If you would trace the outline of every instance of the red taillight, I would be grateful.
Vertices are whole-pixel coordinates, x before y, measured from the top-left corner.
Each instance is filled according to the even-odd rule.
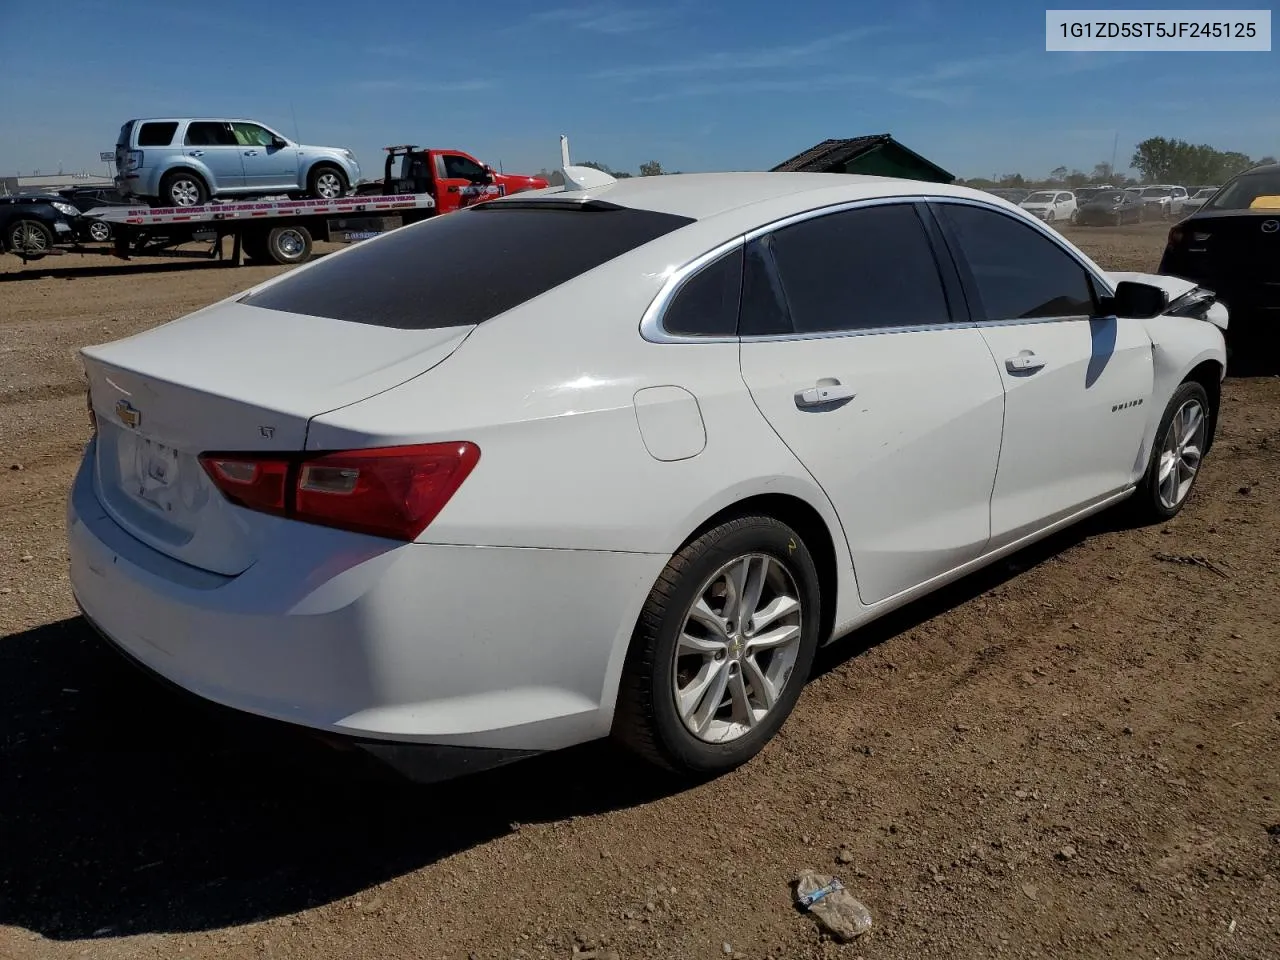
[[[212,457],[201,457],[202,465],[218,487],[229,500],[241,506],[260,511],[281,514],[285,512],[287,504],[288,477],[290,464],[287,460],[244,457]]]
[[[235,454],[202,456],[201,463],[225,497],[246,508],[285,515],[293,519],[407,541],[414,540],[441,511],[478,462],[480,451],[474,443],[458,442],[358,450],[295,458]]]

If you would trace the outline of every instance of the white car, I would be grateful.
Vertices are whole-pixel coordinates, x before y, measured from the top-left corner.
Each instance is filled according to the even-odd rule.
[[[1191,195],[1181,200],[1171,203],[1171,217],[1183,217],[1195,212],[1217,193],[1220,187],[1216,186],[1209,186],[1201,188]]]
[[[574,167],[561,187],[499,200],[384,234],[146,333],[83,351],[95,430],[68,500],[73,593],[89,621],[128,657],[203,698],[354,742],[425,780],[612,735],[657,763],[698,776],[746,762],[776,732],[798,699],[817,647],[1060,528],[1128,498],[1138,515],[1159,521],[1181,510],[1212,440],[1224,367],[1225,310],[1187,280],[1108,273],[1034,217],[977,189],[875,177],[787,173],[685,175],[619,180]]]
[[[1144,205],[1145,214],[1148,219],[1154,218],[1167,219],[1178,214],[1180,207],[1189,199],[1185,187],[1174,185],[1152,185],[1138,188],[1137,193]]]
[[[1068,190],[1040,190],[1032,193],[1018,205],[1022,208],[1045,222],[1065,222],[1074,223],[1077,215],[1077,200],[1074,193]]]

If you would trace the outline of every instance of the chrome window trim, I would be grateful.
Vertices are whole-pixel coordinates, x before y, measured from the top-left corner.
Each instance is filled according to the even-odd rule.
[[[885,205],[926,203],[931,204],[951,203],[972,206],[999,214],[1037,230],[1078,264],[1099,286],[1099,295],[1114,295],[1113,285],[1050,227],[1030,215],[1014,213],[984,201],[973,198],[926,194],[909,194],[838,202],[788,215],[744,233],[711,249],[672,271],[642,317],[639,330],[643,339],[654,344],[714,344],[823,339],[891,333],[910,333],[1091,319],[1086,316],[1074,316],[995,320],[942,322],[934,324],[880,327],[801,333],[743,336],[698,336],[667,333],[662,323],[667,307],[691,276],[719,257],[760,237],[802,222],[845,211]]]

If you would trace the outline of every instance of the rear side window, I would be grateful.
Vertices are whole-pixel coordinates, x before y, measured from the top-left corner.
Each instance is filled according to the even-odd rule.
[[[945,323],[951,320],[940,274],[929,237],[913,205],[889,204],[827,214],[774,231],[769,245],[796,334],[849,331]]]
[[[141,124],[138,133],[138,147],[152,147],[169,146],[172,142],[178,126],[178,122],[148,122]]]
[[[240,301],[250,306],[399,329],[426,329],[479,324],[646,243],[693,222],[688,218],[649,211],[596,204],[585,206],[532,201],[509,204],[497,201],[441,216],[418,225],[398,229],[384,237],[307,268]]]
[[[237,141],[228,123],[207,121],[193,121],[188,126],[184,143],[189,146],[238,146]]]
[[[667,333],[680,336],[731,337],[736,336],[743,274],[743,250],[737,247],[702,268],[685,281],[679,289],[664,313],[662,326]]]

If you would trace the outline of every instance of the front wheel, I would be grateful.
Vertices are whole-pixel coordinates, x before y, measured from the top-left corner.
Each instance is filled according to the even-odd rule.
[[[820,601],[816,564],[800,536],[788,526],[766,515],[738,518],[709,530],[676,553],[661,574],[640,615],[624,668],[613,727],[614,738],[650,761],[684,775],[713,776],[727,771],[753,758],[781,726],[794,707],[810,671],[818,641]]]
[[[112,234],[110,225],[101,221],[95,221],[89,224],[87,232],[90,239],[96,242],[105,242],[111,240]]]
[[[1054,211],[1050,210],[1046,213],[1045,220],[1046,223],[1053,223],[1056,218]]]
[[[1078,211],[1073,210],[1069,217],[1069,223],[1073,225],[1077,224],[1078,220]]]
[[[36,260],[41,259],[50,253],[55,243],[55,237],[52,230],[42,222],[34,220],[18,220],[11,225],[6,232],[5,239],[8,250],[27,260]]]
[[[312,169],[308,176],[308,196],[318,199],[331,200],[340,198],[345,195],[348,187],[346,179],[340,170],[332,166],[321,165]]]
[[[1132,511],[1140,522],[1155,523],[1170,519],[1180,512],[1189,497],[1211,437],[1211,430],[1216,411],[1212,408],[1205,388],[1197,382],[1189,381],[1181,385],[1170,400],[1159,424],[1147,470],[1131,500]]]

